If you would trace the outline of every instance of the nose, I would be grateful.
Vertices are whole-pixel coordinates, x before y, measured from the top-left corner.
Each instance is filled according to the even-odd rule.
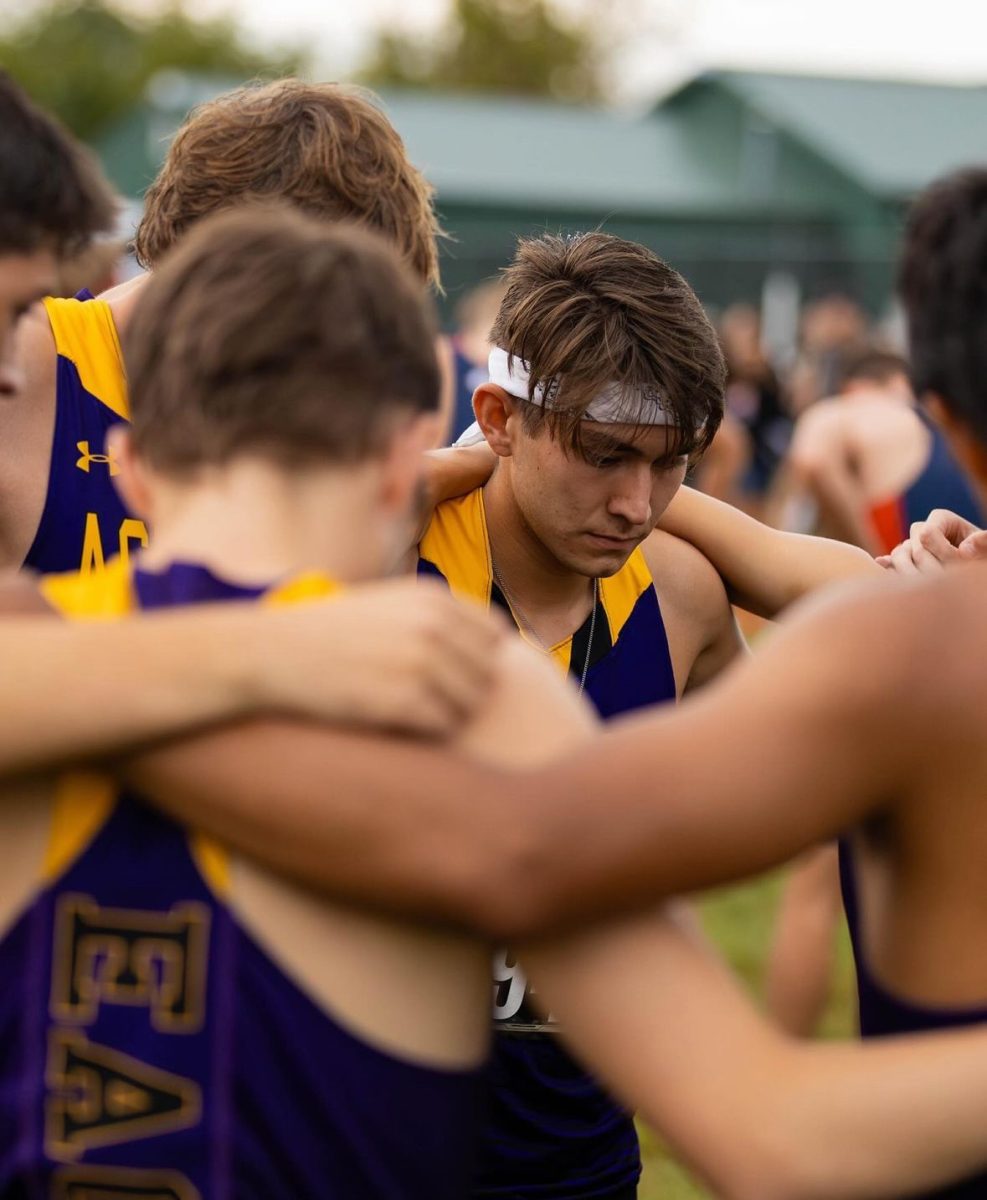
[[[618,486],[612,494],[608,504],[608,511],[611,516],[619,517],[630,526],[640,528],[650,525],[652,517],[652,499],[653,477],[648,463],[630,465],[621,475]]]

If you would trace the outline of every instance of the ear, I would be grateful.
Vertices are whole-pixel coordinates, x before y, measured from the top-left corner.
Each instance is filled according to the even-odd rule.
[[[942,430],[954,456],[983,490],[987,486],[987,448],[963,418],[956,415],[940,395],[929,393],[922,398],[923,406],[937,426]]]
[[[410,512],[418,497],[424,475],[424,452],[434,448],[438,429],[443,419],[439,413],[424,413],[400,424],[391,437],[380,464],[380,500],[385,509],[392,513]]]
[[[134,448],[129,427],[121,423],[108,428],[106,439],[106,450],[111,463],[114,484],[126,507],[140,518],[150,521],[153,507],[153,489],[148,480],[148,469]]]
[[[476,418],[491,448],[499,457],[511,457],[513,453],[513,441],[521,418],[512,396],[496,384],[484,383],[475,390],[473,397],[473,407]]]

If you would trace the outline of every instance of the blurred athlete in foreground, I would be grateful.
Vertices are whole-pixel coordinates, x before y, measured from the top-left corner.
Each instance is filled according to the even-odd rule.
[[[0,1169],[4,1194],[42,1185],[210,1196],[462,1197],[469,1184],[480,1065],[486,1046],[487,951],[462,935],[345,913],[228,857],[219,847],[159,816],[103,777],[71,775],[22,786],[3,810],[5,861],[0,969],[9,982],[0,1013],[3,1112]],[[386,573],[408,536],[423,447],[435,434],[439,383],[432,324],[416,280],[377,238],[285,215],[223,219],[197,237],[152,286],[133,330],[134,427],[132,444],[119,430],[110,446],[134,510],[153,516],[157,540],[134,570],[120,560],[102,572],[47,577],[41,590],[56,610],[81,619],[236,598],[288,603]]]
[[[164,1195],[463,1196],[476,1073],[489,1015],[486,951],[457,934],[344,912],[248,866],[90,775],[65,779],[55,795],[23,785],[1,811],[8,855],[4,976],[20,981],[27,1004],[9,992],[2,1027],[5,1129],[18,1129],[17,1142],[0,1144],[17,1183],[55,1175],[61,1188],[152,1190]],[[43,592],[64,613],[97,615],[272,590],[286,600],[332,588],[325,568],[359,580],[401,549],[418,475],[417,445],[432,435],[436,372],[415,286],[367,236],[325,229],[296,217],[229,215],[194,237],[150,287],[131,334],[135,419],[133,442],[117,441],[122,478],[135,504],[156,517],[157,547],[135,570],[120,563],[100,575],[50,578]],[[526,948],[538,984],[583,1054],[596,1055],[623,1094],[637,1098],[722,1192],[737,1197],[880,1196],[949,1177],[987,1157],[981,1110],[987,1099],[987,1033],[823,1050],[787,1042],[757,1017],[709,952],[669,915],[588,935]],[[573,692],[515,642],[505,641],[497,690],[490,708],[463,738],[464,753],[521,764],[576,749],[593,731]],[[258,384],[277,360],[283,401],[275,422]]]
[[[954,508],[968,518],[978,520],[981,512],[968,481],[948,449],[942,434],[916,405],[905,360],[886,352],[872,350],[857,354],[845,367],[839,395],[813,404],[798,418],[788,460],[793,482],[811,493],[830,533],[875,553],[888,553],[897,546],[911,525],[935,508]],[[791,1031],[809,1035],[816,1030],[828,995],[840,902],[839,874],[835,847],[823,847],[796,864],[783,890],[766,981],[768,1007]]]

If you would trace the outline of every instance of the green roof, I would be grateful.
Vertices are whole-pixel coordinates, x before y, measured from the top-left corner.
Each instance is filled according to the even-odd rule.
[[[437,189],[441,200],[510,206],[547,205],[553,208],[619,210],[643,215],[674,212],[692,215],[737,214],[746,204],[727,165],[713,161],[693,142],[690,129],[672,115],[658,112],[642,118],[605,110],[518,99],[409,93],[385,93],[382,98],[386,111],[406,143],[410,157]],[[766,207],[763,196],[754,207],[760,212]]]
[[[874,193],[890,199],[906,197],[953,168],[987,161],[987,87],[740,72],[714,72],[688,84],[687,89],[711,82],[729,90],[766,119],[801,140]]]

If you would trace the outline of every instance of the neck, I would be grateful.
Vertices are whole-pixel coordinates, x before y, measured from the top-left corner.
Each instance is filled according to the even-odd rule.
[[[507,467],[501,461],[484,490],[484,504],[492,559],[511,593],[525,609],[533,612],[571,609],[582,604],[589,605],[593,595],[593,582],[585,576],[566,567],[553,556],[531,529],[517,505]]]
[[[358,582],[382,574],[385,538],[373,502],[373,480],[365,469],[314,470],[296,469],[291,474],[262,460],[243,460],[228,468],[204,470],[191,481],[157,480],[150,519],[153,533],[150,548],[142,554],[142,563],[155,570],[177,560],[201,564],[229,581],[261,585],[303,570],[320,570],[344,582]]]

